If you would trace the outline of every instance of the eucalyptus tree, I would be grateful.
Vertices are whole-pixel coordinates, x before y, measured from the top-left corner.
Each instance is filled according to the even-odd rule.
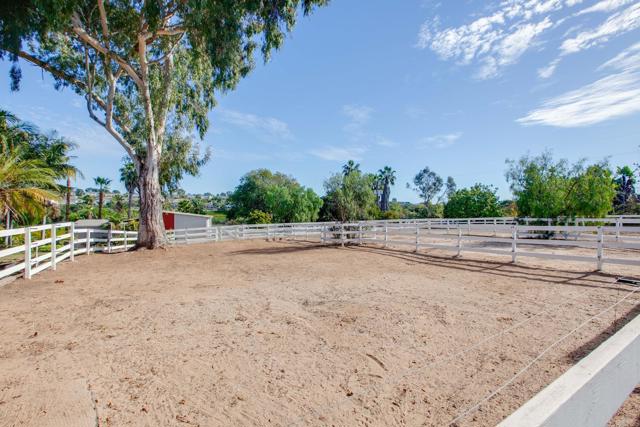
[[[380,209],[385,212],[389,210],[390,192],[390,187],[395,185],[396,176],[395,175],[396,171],[389,166],[385,166],[384,168],[379,170],[378,174],[379,180],[382,185],[382,194],[381,198]]]
[[[177,135],[190,135],[194,130],[202,139],[208,127],[207,113],[215,104],[215,92],[231,90],[253,68],[255,52],[258,47],[266,61],[272,50],[281,46],[287,33],[293,29],[299,10],[306,15],[317,5],[326,4],[327,0],[264,0],[260,1],[200,0],[113,1],[97,0],[26,0],[18,2],[6,2],[0,10],[0,53],[13,62],[10,72],[12,90],[18,90],[21,77],[18,57],[51,74],[57,88],[70,87],[85,99],[89,116],[109,133],[125,150],[134,164],[139,178],[140,202],[140,219],[138,245],[154,248],[163,244],[165,240],[161,209],[160,164],[167,139]]]
[[[414,178],[413,182],[414,186],[407,184],[407,188],[413,188],[418,194],[423,201],[427,209],[433,199],[441,190],[443,186],[443,179],[428,167],[426,167],[418,172]]]

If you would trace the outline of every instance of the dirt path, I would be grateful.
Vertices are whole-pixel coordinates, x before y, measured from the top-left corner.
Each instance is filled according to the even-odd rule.
[[[26,281],[18,280],[0,290],[0,425],[40,425],[30,418],[18,424],[15,406],[27,408],[58,395],[85,401],[77,384],[86,384],[86,392],[92,394],[100,426],[175,426],[408,425],[444,425],[508,379],[554,340],[630,292],[631,287],[617,285],[612,275],[584,272],[585,265],[567,263],[514,265],[493,261],[409,253],[377,248],[326,248],[306,243],[227,242],[130,253],[83,257]],[[541,362],[483,407],[460,421],[460,425],[494,425],[595,347],[622,324],[620,319],[640,313],[640,291],[603,319],[595,321],[548,354]],[[633,422],[635,415],[624,412],[619,419]]]

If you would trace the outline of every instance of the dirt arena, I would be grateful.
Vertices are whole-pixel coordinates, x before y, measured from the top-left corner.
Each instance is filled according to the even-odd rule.
[[[414,253],[376,247],[331,248],[303,242],[242,241],[174,247],[166,250],[83,256],[27,281],[20,279],[0,288],[0,426],[393,426],[495,425],[640,312],[640,290],[557,346],[501,392],[466,416],[460,417],[477,402],[504,383],[554,341],[637,288],[616,283],[615,268],[607,273],[592,273],[593,265],[523,260],[514,266],[502,258],[486,258],[473,254],[457,259],[439,252]],[[610,425],[640,426],[640,395],[634,393]],[[620,269],[622,274],[640,276],[640,270]]]

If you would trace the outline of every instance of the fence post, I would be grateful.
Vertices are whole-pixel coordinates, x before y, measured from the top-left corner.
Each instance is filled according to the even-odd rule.
[[[24,279],[31,279],[31,232],[29,227],[25,227],[24,243],[25,247],[24,258],[25,265],[24,272]]]
[[[188,244],[188,228],[185,228],[184,231],[185,244]]]
[[[112,230],[110,229],[108,230],[107,239],[107,253],[111,253],[112,251],[111,249],[112,245],[112,241],[111,243],[112,237]],[[126,241],[125,243],[125,250],[126,248]]]
[[[620,236],[620,229],[622,224],[621,222],[621,218],[617,218],[616,223],[616,241],[618,241]]]
[[[344,247],[344,223],[341,223],[340,231],[341,233],[341,247]]]
[[[468,234],[470,234],[471,230],[471,223],[470,221],[472,220],[468,219],[467,220]]]
[[[270,231],[270,226],[271,225],[267,224],[267,242],[270,241],[271,234]]]
[[[71,262],[74,262],[75,248],[75,224],[71,223],[69,230],[70,236],[70,243],[69,241],[70,249],[70,257],[69,257]]]
[[[457,250],[457,256],[459,257],[461,256],[462,246],[462,231],[459,223],[458,225],[458,231]]]
[[[244,223],[241,227],[241,240],[245,240],[245,226]]]
[[[220,227],[216,227],[216,241],[220,241],[221,237],[220,232]]]
[[[51,256],[51,265],[52,270],[56,270],[56,259],[57,241],[56,224],[52,222],[51,229],[51,250],[50,248]]]
[[[362,225],[360,221],[358,224],[358,244],[361,245],[362,243]]]
[[[128,234],[126,229],[125,228],[123,235],[125,251],[128,249],[128,239],[127,241]]]
[[[386,248],[388,243],[388,226],[385,222],[384,231],[384,248]]]
[[[86,231],[86,240],[85,244],[86,252],[87,255],[90,255],[91,239],[91,231],[92,230],[88,229]]]
[[[517,251],[517,233],[518,235],[517,229],[518,225],[514,225],[513,227],[512,225],[512,246],[511,250],[512,254],[512,263],[516,263]]]
[[[602,226],[598,226],[598,231],[597,258],[597,271],[602,271],[603,259],[604,234]]]
[[[419,249],[419,242],[420,228],[418,223],[416,223],[415,238],[415,252],[417,253]]]

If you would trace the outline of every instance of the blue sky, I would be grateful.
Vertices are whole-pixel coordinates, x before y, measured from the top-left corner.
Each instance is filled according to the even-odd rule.
[[[182,186],[189,192],[218,192],[233,189],[242,175],[253,168],[265,167],[290,174],[322,194],[322,182],[346,161],[354,158],[365,171],[375,171],[388,164],[397,170],[398,181],[391,195],[401,200],[418,200],[404,185],[425,165],[445,177],[451,174],[461,187],[479,182],[496,185],[502,198],[510,195],[504,177],[505,159],[550,149],[559,157],[597,161],[609,157],[613,166],[640,161],[640,0],[554,0],[442,1],[336,0],[299,22],[292,35],[266,66],[261,64],[233,92],[218,96],[219,106],[209,114],[212,125],[203,142],[213,148],[213,158],[197,178],[186,178]],[[0,65],[0,106],[46,129],[54,129],[80,143],[77,162],[87,178],[100,175],[118,179],[117,170],[124,152],[100,127],[90,122],[82,99],[68,90],[55,91],[48,76],[25,64],[21,92],[9,93],[7,62]],[[88,179],[79,186],[91,186]]]

